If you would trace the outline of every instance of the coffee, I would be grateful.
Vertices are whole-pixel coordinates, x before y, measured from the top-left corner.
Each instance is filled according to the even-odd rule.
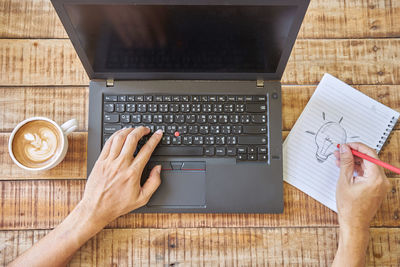
[[[58,128],[50,122],[43,120],[34,120],[29,122],[28,122],[18,129],[12,141],[12,151],[16,160],[23,165],[30,168],[39,168],[47,165],[55,159],[63,148],[62,142],[63,138]]]

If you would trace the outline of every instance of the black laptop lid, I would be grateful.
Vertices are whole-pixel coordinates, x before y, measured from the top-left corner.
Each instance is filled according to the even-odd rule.
[[[80,1],[52,0],[54,5],[81,60],[90,78],[143,79],[280,79],[282,75],[305,13],[309,0],[275,1],[107,1]]]

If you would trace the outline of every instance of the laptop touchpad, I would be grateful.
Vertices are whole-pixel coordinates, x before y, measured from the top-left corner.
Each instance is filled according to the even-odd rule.
[[[157,162],[158,165],[161,163],[163,167],[161,174],[161,179],[162,181],[160,186],[151,198],[147,205],[148,206],[167,206],[171,208],[175,207],[179,208],[186,207],[190,208],[195,207],[205,207],[205,177],[206,173],[205,166],[205,162],[188,162]],[[149,166],[153,166],[157,164],[150,162]]]

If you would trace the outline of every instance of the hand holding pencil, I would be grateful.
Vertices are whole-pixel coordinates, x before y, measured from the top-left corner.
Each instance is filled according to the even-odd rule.
[[[357,156],[353,156],[354,151],[359,152],[371,159],[379,160],[378,156],[373,149],[361,143],[349,143],[340,146],[340,151],[335,151],[336,163],[340,170],[339,178],[337,183],[336,198],[340,225],[351,232],[358,231],[367,231],[370,223],[373,217],[380,206],[391,186],[391,185],[384,172],[383,168],[369,161]]]
[[[398,174],[400,174],[400,168],[398,168],[394,166],[380,160],[377,157],[375,158],[361,152],[350,147],[350,149],[353,155],[363,159],[368,160],[368,161],[385,168],[389,170]],[[335,144],[335,145],[339,150],[340,148],[340,144]]]

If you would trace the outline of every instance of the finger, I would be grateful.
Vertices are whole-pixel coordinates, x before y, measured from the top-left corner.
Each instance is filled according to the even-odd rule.
[[[369,147],[364,144],[357,142],[355,143],[349,143],[349,146],[353,149],[372,157],[376,159],[380,159],[379,158],[375,150]],[[369,175],[367,174],[371,174],[371,176],[376,176],[377,173],[382,172],[383,174],[383,169],[379,166],[367,160],[360,159],[364,166],[363,165],[364,174]]]
[[[341,144],[340,147],[340,176],[339,180],[343,183],[343,178],[346,182],[350,182],[354,172],[354,158],[349,146],[345,144]]]
[[[104,146],[98,159],[102,159],[100,160],[106,159],[109,154],[112,144],[114,137],[124,129],[120,129],[113,134],[111,136],[106,142]]]
[[[361,165],[359,165],[355,164],[354,167],[354,169],[357,174],[357,176],[362,176],[364,175],[364,171]]]
[[[163,133],[161,129],[155,132],[152,136],[140,150],[136,157],[135,156],[134,162],[136,166],[139,166],[139,168],[144,168],[151,156],[151,155],[158,144],[161,140],[163,135]]]
[[[340,154],[339,150],[335,150],[334,152],[334,156],[335,156],[337,160],[340,160]]]
[[[127,136],[133,129],[132,128],[129,128],[121,130],[118,134],[116,134],[113,138],[113,139],[109,154],[109,157],[114,158],[118,157],[121,151],[121,149],[123,146]]]
[[[379,158],[375,150],[362,143],[356,142],[348,143],[348,145],[353,149],[370,156],[374,158],[379,159]]]
[[[340,168],[340,160],[336,160],[335,163],[338,168]]]
[[[133,158],[134,153],[137,147],[137,145],[140,139],[144,136],[150,133],[150,129],[146,127],[141,126],[137,128],[136,128],[131,132],[130,132],[125,141],[125,143],[121,151],[120,155],[124,156],[128,156],[131,158]]]
[[[141,189],[141,193],[142,197],[146,200],[150,199],[150,198],[157,189],[161,183],[161,179],[160,175],[161,171],[161,165],[156,165],[151,171],[149,175],[149,176],[144,184]]]

